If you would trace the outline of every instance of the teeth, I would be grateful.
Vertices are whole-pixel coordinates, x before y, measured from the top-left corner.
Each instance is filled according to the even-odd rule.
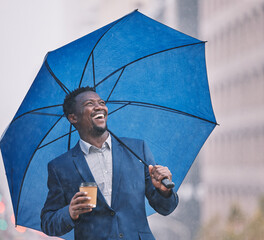
[[[94,116],[94,119],[103,118],[104,118],[104,114],[98,114]]]

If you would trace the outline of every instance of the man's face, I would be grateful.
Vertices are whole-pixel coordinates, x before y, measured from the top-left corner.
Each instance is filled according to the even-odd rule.
[[[76,120],[75,124],[78,131],[87,132],[95,134],[102,134],[106,131],[107,125],[107,121],[108,109],[105,104],[105,102],[101,99],[97,93],[90,91],[86,91],[76,96],[75,99],[76,103],[74,116]]]

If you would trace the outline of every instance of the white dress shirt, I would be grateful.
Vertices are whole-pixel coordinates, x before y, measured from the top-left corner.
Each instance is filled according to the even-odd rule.
[[[112,147],[110,133],[108,137],[102,146],[102,148],[98,148],[80,139],[79,143],[82,150],[85,156],[86,161],[92,173],[97,184],[105,199],[109,206],[111,206],[112,184],[112,154],[111,149]]]

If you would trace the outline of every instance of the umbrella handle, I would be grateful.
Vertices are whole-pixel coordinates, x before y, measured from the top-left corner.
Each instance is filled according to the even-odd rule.
[[[171,189],[175,187],[175,183],[171,181],[167,178],[163,178],[165,179],[162,179],[161,183],[168,189]]]
[[[143,163],[146,167],[150,166],[143,160],[133,151],[124,143],[114,134],[108,129],[107,129],[110,134],[121,144],[129,150],[134,156],[138,158],[139,161]],[[175,185],[174,182],[171,181],[167,178],[163,178],[165,179],[162,179],[161,183],[168,189],[170,189],[174,188]]]

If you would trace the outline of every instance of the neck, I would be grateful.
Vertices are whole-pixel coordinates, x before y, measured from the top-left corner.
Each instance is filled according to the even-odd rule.
[[[110,132],[106,131],[104,133],[100,135],[91,134],[87,135],[89,134],[84,135],[79,133],[80,134],[80,138],[84,141],[89,143],[94,146],[98,148],[101,148],[104,142],[105,142],[109,135],[109,133]]]

